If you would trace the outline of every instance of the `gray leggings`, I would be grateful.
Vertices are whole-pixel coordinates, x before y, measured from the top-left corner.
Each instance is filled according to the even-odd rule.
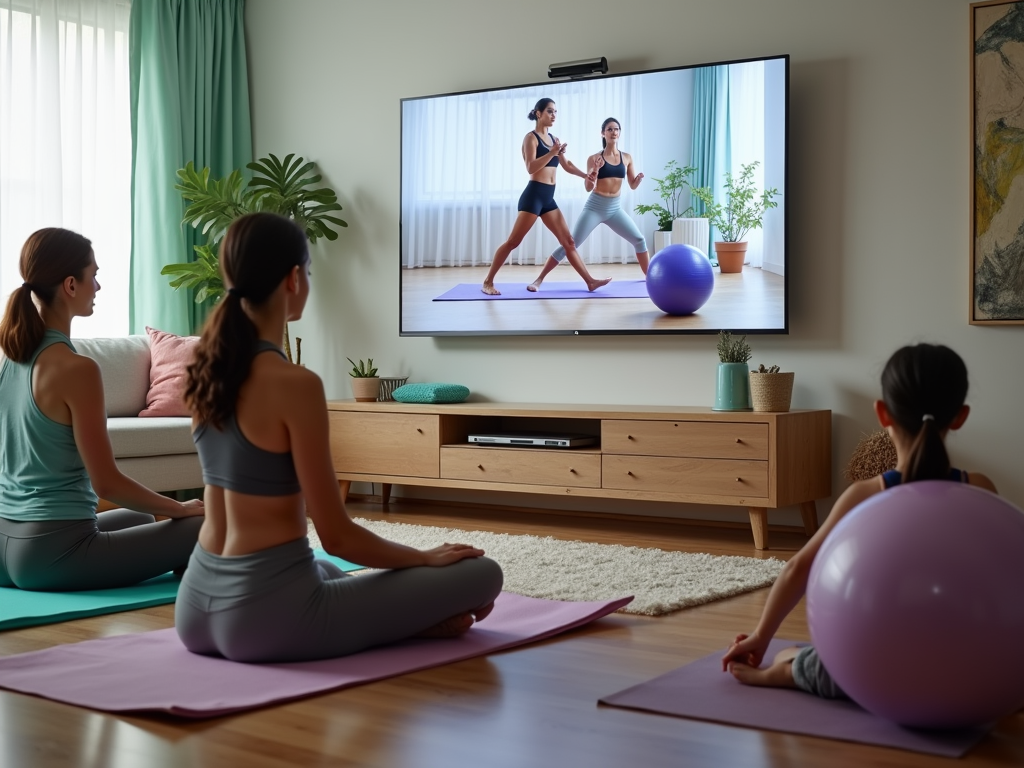
[[[125,587],[185,566],[197,539],[203,516],[155,522],[153,515],[123,509],[100,513],[96,519],[35,521],[16,521],[0,517],[0,586],[40,591],[75,591]]]
[[[793,659],[792,664],[792,669],[794,684],[800,689],[826,699],[845,699],[849,698],[834,680],[825,668],[813,646],[803,646]]]
[[[227,557],[212,554],[196,545],[179,590],[175,611],[175,626],[184,646],[193,653],[220,656],[239,662],[294,662],[344,656],[372,647],[404,639],[454,616],[482,608],[495,600],[501,590],[503,574],[496,562],[484,557],[468,558],[444,567],[418,567],[347,575],[331,563],[315,560],[305,537],[248,555]]]
[[[647,251],[646,241],[633,220],[620,206],[620,196],[608,197],[592,192],[574,226],[572,236],[577,248],[584,242],[598,225],[605,223],[614,232],[632,244],[636,253],[643,253]],[[560,262],[567,256],[564,247],[560,246],[553,252],[551,257]]]

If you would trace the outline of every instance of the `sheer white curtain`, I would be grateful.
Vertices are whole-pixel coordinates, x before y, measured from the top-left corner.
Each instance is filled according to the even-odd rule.
[[[129,0],[0,0],[0,296],[5,304],[9,293],[23,281],[17,268],[22,244],[35,229],[57,226],[79,231],[93,242],[101,287],[93,317],[77,320],[72,331],[77,337],[120,336],[128,332],[131,155],[128,60],[128,25],[130,5]]]
[[[756,161],[759,163],[753,173],[754,187],[758,197],[764,189],[765,151],[764,62],[751,62],[729,65],[728,134],[726,141],[718,144],[727,146],[727,164],[722,166],[731,172],[734,179],[738,178],[744,166]],[[744,238],[748,242],[747,259],[752,267],[761,267],[763,262],[764,242],[763,229],[751,229]],[[726,199],[720,188],[716,199]]]
[[[402,230],[404,267],[472,266],[490,264],[495,249],[508,237],[517,215],[518,199],[529,180],[521,153],[522,140],[534,125],[526,117],[540,97],[555,99],[558,116],[551,133],[567,145],[566,157],[584,171],[587,156],[601,150],[600,124],[608,117],[614,117],[622,123],[622,148],[636,157],[643,156],[639,126],[640,92],[634,76],[588,81],[556,83],[541,87],[412,100],[403,103],[402,134]],[[632,247],[601,226],[580,250],[585,261],[591,263],[636,260]],[[540,265],[557,246],[555,238],[539,221],[509,259],[510,263]],[[571,229],[588,195],[581,179],[559,170],[555,198]],[[632,211],[631,191],[624,185],[622,204]]]

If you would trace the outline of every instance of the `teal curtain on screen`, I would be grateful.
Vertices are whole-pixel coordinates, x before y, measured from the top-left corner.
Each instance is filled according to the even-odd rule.
[[[170,289],[168,277],[159,273],[165,264],[194,260],[193,245],[204,242],[204,235],[181,223],[185,206],[176,189],[176,171],[191,160],[197,168],[210,167],[212,176],[221,177],[253,160],[243,16],[245,0],[136,0],[132,3],[129,36],[131,123],[133,147],[132,176],[132,228],[130,332],[143,334],[145,325],[183,335],[197,332],[209,308],[195,304],[191,291]]]
[[[730,167],[728,132],[729,117],[728,100],[729,75],[727,66],[701,68],[696,71],[693,92],[693,116],[690,165],[696,166],[697,170],[692,177],[695,187],[710,187],[715,194],[716,202],[721,198],[722,171]],[[712,227],[706,252],[712,262],[716,261],[713,248],[714,232]],[[704,203],[695,199],[694,206],[698,216],[705,211]]]

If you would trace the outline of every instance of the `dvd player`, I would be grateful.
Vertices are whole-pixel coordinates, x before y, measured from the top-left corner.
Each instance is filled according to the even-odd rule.
[[[569,433],[548,434],[505,432],[472,433],[468,437],[469,443],[488,445],[560,448],[569,448],[593,445],[597,442],[597,437],[592,435]]]

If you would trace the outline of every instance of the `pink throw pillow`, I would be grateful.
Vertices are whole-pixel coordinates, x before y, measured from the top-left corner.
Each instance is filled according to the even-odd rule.
[[[195,349],[199,341],[197,336],[183,337],[151,328],[147,326],[146,330],[149,335],[151,352],[150,387],[146,400],[148,406],[139,413],[140,417],[190,416],[190,412],[183,401],[186,381],[186,366],[192,362]]]

